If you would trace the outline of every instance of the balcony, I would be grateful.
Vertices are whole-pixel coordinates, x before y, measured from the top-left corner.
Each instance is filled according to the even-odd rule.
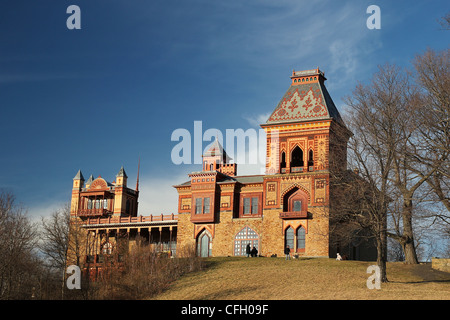
[[[307,218],[308,215],[306,210],[302,211],[296,211],[284,212],[280,212],[279,217],[282,219],[302,219]]]
[[[164,215],[162,214],[160,215],[141,216],[135,217],[112,217],[100,218],[100,217],[88,219],[85,222],[86,225],[105,224],[124,224],[129,223],[134,224],[160,222],[164,223],[165,222],[176,222],[178,218],[178,214],[170,214]]]
[[[191,214],[191,219],[190,219],[192,223],[214,223],[214,213],[209,213],[207,214]]]
[[[105,216],[109,214],[112,214],[112,212],[107,209],[101,208],[97,208],[99,209],[80,209],[78,213],[78,216],[83,217],[94,217]]]

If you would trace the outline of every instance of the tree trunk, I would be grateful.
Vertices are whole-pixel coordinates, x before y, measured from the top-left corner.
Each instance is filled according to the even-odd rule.
[[[386,232],[381,231],[376,237],[377,257],[377,265],[379,266],[380,270],[380,277],[381,282],[388,282],[386,269],[387,251],[387,241]]]
[[[408,264],[418,264],[418,260],[414,244],[413,238],[411,237],[407,237],[403,236],[401,244],[404,252],[405,258],[405,263]]]
[[[403,234],[400,240],[400,244],[401,244],[404,252],[405,258],[405,264],[418,264],[418,260],[414,243],[413,231],[412,226],[412,204],[410,200],[405,206],[402,214],[403,230]]]

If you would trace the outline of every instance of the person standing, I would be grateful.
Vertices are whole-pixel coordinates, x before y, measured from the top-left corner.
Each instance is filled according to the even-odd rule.
[[[285,250],[284,252],[286,256],[286,260],[290,260],[290,250],[289,246],[286,246]]]
[[[250,257],[251,249],[250,248],[250,244],[247,244],[246,249],[247,258],[248,257]]]

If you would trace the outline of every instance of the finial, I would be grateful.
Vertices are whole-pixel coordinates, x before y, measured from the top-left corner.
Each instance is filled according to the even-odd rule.
[[[140,156],[138,160],[138,165],[137,178],[136,187],[136,191],[140,190],[139,189],[139,178],[140,162]]]

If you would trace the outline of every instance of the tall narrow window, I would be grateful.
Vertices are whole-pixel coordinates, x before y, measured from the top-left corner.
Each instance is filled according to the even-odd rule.
[[[282,152],[281,155],[280,169],[281,173],[285,173],[285,170],[282,170],[286,168],[286,156],[285,152]]]
[[[245,214],[249,214],[251,213],[250,202],[250,198],[244,198],[244,205],[243,203],[244,208],[243,213]]]
[[[202,198],[196,198],[195,201],[195,214],[201,214],[202,212]]]
[[[203,211],[203,213],[210,213],[210,198],[204,198]]]
[[[211,240],[208,233],[207,233],[205,229],[198,237],[197,240],[197,255],[201,257],[207,257],[211,256],[211,244],[210,246]]]
[[[252,208],[251,213],[254,214],[258,214],[258,199],[257,197],[253,197],[252,200]]]
[[[305,230],[301,225],[297,230],[297,251],[301,251],[300,252],[305,250]]]
[[[288,227],[285,232],[285,247],[290,247],[288,248],[292,251],[294,248],[294,231],[292,227]]]
[[[311,150],[313,149],[309,150],[308,157],[308,166],[312,166],[314,165],[313,156],[313,150]]]

